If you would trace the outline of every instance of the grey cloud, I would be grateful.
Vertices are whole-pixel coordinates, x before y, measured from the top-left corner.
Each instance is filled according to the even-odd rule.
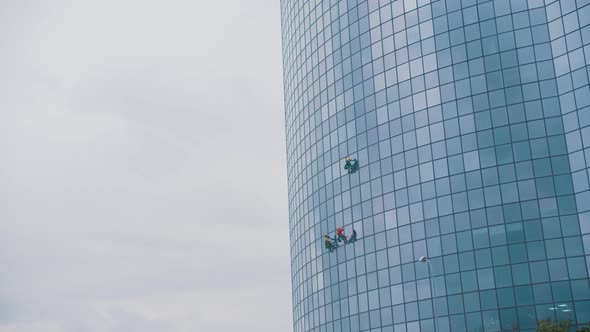
[[[27,1],[0,3],[0,71],[6,74],[0,77],[0,264],[4,267],[0,279],[0,332],[11,331],[229,331],[241,325],[244,331],[279,331],[291,328],[289,262],[281,75],[279,7],[276,0],[207,2],[181,1]],[[249,322],[244,325],[223,318],[239,310],[249,313],[239,318]],[[251,306],[265,309],[250,311]]]

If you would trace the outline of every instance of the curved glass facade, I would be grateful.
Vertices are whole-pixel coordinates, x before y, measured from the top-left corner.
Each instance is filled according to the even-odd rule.
[[[589,86],[590,38],[590,0],[395,0],[281,0],[294,321],[294,331],[481,331],[532,331],[538,318],[571,319],[576,325],[590,322],[590,90]],[[333,236],[341,225],[349,235],[354,227],[359,241],[341,246],[331,253],[324,248],[323,235]],[[360,171],[349,175],[343,168],[343,157],[349,154],[360,162]],[[428,255],[432,269],[417,259]]]

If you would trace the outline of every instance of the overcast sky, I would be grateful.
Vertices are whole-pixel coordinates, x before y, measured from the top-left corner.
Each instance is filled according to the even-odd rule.
[[[0,332],[60,332],[289,331],[291,327],[291,302],[279,0],[50,0],[0,0]]]

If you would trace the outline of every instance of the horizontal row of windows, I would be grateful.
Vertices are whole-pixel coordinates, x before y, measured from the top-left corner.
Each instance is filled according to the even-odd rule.
[[[388,226],[381,224],[373,225],[370,218],[355,226],[358,234],[363,234],[364,241],[354,245],[354,250],[347,247],[337,252],[336,256],[328,255],[320,245],[319,235],[306,241],[310,246],[298,255],[293,255],[292,276],[296,282],[307,279],[322,269],[328,269],[346,261],[356,259],[357,272],[372,271],[389,266],[411,263],[421,256],[437,257],[467,252],[463,258],[467,259],[473,250],[477,251],[478,268],[501,264],[575,256],[584,254],[583,244],[579,234],[590,234],[590,212],[580,213],[580,220],[575,215],[538,219],[522,222],[502,224],[502,220],[495,220],[495,225],[485,226],[485,222],[465,220],[469,215],[465,213],[461,224],[457,221],[453,225],[452,218],[435,219],[383,231]],[[589,242],[587,242],[585,254],[590,254]],[[310,259],[311,255],[321,258]],[[583,240],[590,241],[590,235]],[[564,244],[562,237],[568,237]],[[492,261],[490,254],[496,255]],[[470,268],[471,264],[463,267]]]
[[[391,246],[386,249],[367,248],[368,252],[363,255],[361,250],[347,256],[347,260],[341,256],[331,259],[327,257],[312,261],[301,270],[294,274],[295,290],[309,283],[316,285],[315,291],[322,288],[321,285],[330,285],[349,279],[365,280],[365,273],[376,278],[375,272],[379,271],[390,278],[380,279],[379,286],[393,285],[426,277],[423,270],[421,277],[415,263],[417,257],[427,254],[432,258],[434,270],[432,275],[450,274],[458,272],[466,272],[477,269],[495,268],[499,271],[506,271],[506,264],[516,264],[520,266],[514,274],[514,280],[510,279],[510,274],[504,279],[498,279],[498,283],[506,286],[531,282],[531,278],[528,273],[520,273],[527,270],[523,264],[533,264],[532,273],[532,282],[540,281],[541,276],[533,272],[545,266],[547,260],[551,260],[550,268],[559,265],[556,260],[567,258],[570,263],[566,268],[559,271],[551,269],[551,280],[563,280],[569,277],[583,278],[587,272],[583,257],[576,257],[590,254],[590,249],[584,250],[584,245],[580,236],[531,241],[525,243],[501,244],[489,244],[489,240],[498,242],[498,236],[491,235],[488,239],[488,234],[480,232],[463,232],[456,234],[432,238],[424,241],[418,240],[413,243]],[[374,239],[367,237],[365,244]],[[590,237],[586,235],[584,241],[590,241]]]
[[[477,292],[464,290],[461,294],[437,295],[436,300],[439,313],[445,315],[518,306],[525,306],[535,304],[567,303],[571,301],[582,301],[590,299],[590,290],[587,279],[576,280],[509,287],[496,288]],[[429,302],[432,306],[432,297],[430,284],[427,278],[416,282],[384,288],[352,294],[348,294],[346,287],[332,288],[331,293],[326,293],[325,297],[330,299],[335,305],[328,304],[324,307],[338,307],[346,306],[348,316],[377,309],[381,307],[388,307],[404,303],[407,307],[411,307],[420,302]],[[306,300],[301,307],[308,313],[324,306],[320,300],[315,303]],[[398,322],[405,321],[403,314],[399,317],[396,317]],[[410,321],[416,318],[405,317]],[[546,310],[552,306],[545,306]],[[412,315],[419,314],[413,311]],[[337,312],[336,319],[340,318]]]
[[[321,308],[311,312],[295,323],[295,331],[323,331],[336,332],[369,331],[373,328],[383,332],[401,331],[406,332],[428,332],[435,331],[433,319],[434,315],[428,300],[419,302],[377,309],[358,314],[350,315],[343,307],[331,308]],[[574,324],[578,322],[580,327],[587,326],[587,320],[590,315],[590,301],[577,301],[573,302],[549,303],[533,306],[520,306],[515,308],[487,309],[480,310],[478,306],[471,307],[473,311],[466,313],[447,315],[438,318],[437,331],[453,332],[458,331],[513,331],[516,326],[522,329],[534,331],[538,319],[547,319],[572,320]],[[482,293],[481,297],[489,298],[488,293]],[[469,294],[468,297],[472,303],[473,294]],[[341,316],[340,311],[346,314]]]

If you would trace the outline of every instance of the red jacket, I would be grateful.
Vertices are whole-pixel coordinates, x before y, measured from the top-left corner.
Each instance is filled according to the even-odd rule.
[[[344,231],[344,229],[342,228],[337,228],[337,234],[338,236],[342,236]]]

